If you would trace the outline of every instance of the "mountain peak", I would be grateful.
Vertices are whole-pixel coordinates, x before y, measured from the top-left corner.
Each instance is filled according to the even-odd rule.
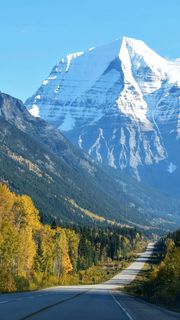
[[[145,42],[141,40],[137,40],[132,38],[123,37],[122,42],[122,47],[125,45],[132,59],[135,57],[138,58],[143,58],[149,67],[159,69],[163,69],[167,68],[168,62],[168,61],[159,55],[157,53],[147,46]]]
[[[138,40],[138,42],[142,42],[145,43],[143,41],[133,38],[125,36],[122,37],[122,42],[129,43],[131,43],[133,45],[134,42],[135,44]]]
[[[180,78],[180,65],[178,61],[169,61],[159,55],[151,49],[142,41],[127,37],[123,37],[105,45],[80,53],[71,54],[54,67],[49,76],[33,97],[27,100],[26,104],[30,111],[37,110],[39,116],[49,122],[57,128],[63,131],[70,140],[88,153],[99,162],[134,175],[139,180],[143,180],[146,176],[151,180],[150,168],[154,169],[153,178],[158,167],[164,179],[178,172],[180,165],[176,158],[176,154],[172,153],[171,142],[175,145],[174,150],[179,150],[180,128],[180,111],[179,106],[180,86],[178,82]],[[167,129],[169,134],[167,139]]]

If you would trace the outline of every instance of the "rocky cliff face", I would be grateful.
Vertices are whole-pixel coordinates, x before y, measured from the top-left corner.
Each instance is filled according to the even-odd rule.
[[[180,193],[180,189],[178,181],[180,162],[180,99],[180,61],[169,61],[161,57],[149,48],[144,42],[124,37],[105,46],[91,49],[85,53],[81,52],[69,55],[58,63],[53,69],[49,76],[43,83],[34,96],[27,100],[26,104],[31,113],[48,121],[56,127],[62,130],[71,141],[87,152],[97,160],[102,163],[131,174],[139,180],[145,181],[168,192]]]

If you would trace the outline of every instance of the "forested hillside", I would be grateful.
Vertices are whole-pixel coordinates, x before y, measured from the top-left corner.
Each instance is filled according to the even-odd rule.
[[[51,225],[45,225],[40,222],[39,212],[34,205],[30,197],[26,195],[17,195],[11,192],[6,185],[0,184],[0,287],[0,292],[33,289],[47,285],[61,284],[67,276],[77,275],[81,270],[85,270],[94,265],[103,264],[115,260],[121,259],[127,256],[128,252],[132,251],[142,238],[141,233],[132,228],[123,228],[113,227],[105,228],[79,227],[75,230],[56,226],[55,222]]]
[[[153,192],[145,186],[131,178],[126,179],[121,175],[111,171],[107,171],[100,167],[86,154],[74,146],[57,130],[44,121],[29,114],[22,102],[6,94],[0,93],[0,182],[6,183],[15,192],[19,194],[28,194],[33,200],[39,210],[43,222],[50,223],[55,219],[59,225],[80,224],[102,224],[102,219],[107,226],[107,220],[111,220],[113,223],[150,228],[152,231],[174,230],[176,223],[179,223],[179,202],[161,195],[155,191]]]

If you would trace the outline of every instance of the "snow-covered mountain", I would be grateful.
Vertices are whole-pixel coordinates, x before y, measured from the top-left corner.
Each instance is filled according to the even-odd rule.
[[[99,162],[132,174],[139,180],[146,181],[167,191],[172,190],[173,185],[173,192],[180,193],[180,187],[177,178],[180,174],[180,60],[170,61],[161,57],[153,51],[142,41],[125,37],[107,45],[90,49],[86,52],[79,52],[68,55],[55,66],[49,76],[33,96],[26,101],[26,106],[33,115],[42,117],[64,132],[71,141],[86,151]]]

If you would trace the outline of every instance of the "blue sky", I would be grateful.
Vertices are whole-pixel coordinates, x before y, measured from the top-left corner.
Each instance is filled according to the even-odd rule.
[[[153,49],[163,56],[174,59],[180,57],[180,0],[66,0],[0,0],[0,41],[1,45],[0,52],[0,91],[6,92],[23,100],[32,95],[40,85],[42,81],[49,73],[58,60],[68,53],[81,50],[85,50],[90,47],[99,45],[110,42],[116,38],[127,36],[142,40]]]

